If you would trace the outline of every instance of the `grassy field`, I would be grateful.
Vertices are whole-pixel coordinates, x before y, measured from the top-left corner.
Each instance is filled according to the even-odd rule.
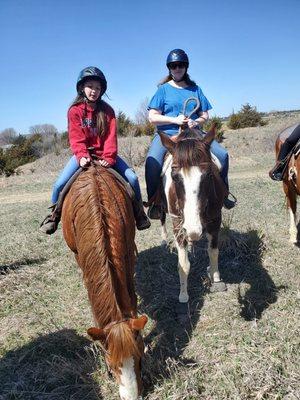
[[[179,288],[176,253],[160,246],[160,225],[154,221],[150,230],[137,233],[136,241],[139,253],[136,271],[136,283],[140,312],[150,316],[144,334],[148,349],[143,368],[146,400],[224,399],[300,399],[300,312],[300,249],[288,242],[288,220],[281,185],[270,180],[267,173],[274,161],[273,147],[276,134],[285,127],[300,120],[300,114],[294,113],[279,119],[274,118],[264,127],[225,132],[224,145],[229,149],[231,157],[230,179],[232,192],[238,197],[238,205],[232,212],[224,211],[220,256],[220,272],[228,287],[228,292],[211,294],[205,291],[202,281],[208,262],[205,240],[199,242],[190,255],[192,266],[189,281],[189,321],[183,326],[178,319],[177,300]],[[52,184],[67,155],[48,156],[24,167],[22,175],[0,179],[0,223],[1,227],[0,248],[0,400],[57,400],[66,399],[81,400],[118,399],[116,384],[108,378],[102,357],[86,335],[86,329],[93,324],[85,290],[73,256],[64,242],[61,231],[50,237],[39,234],[38,227],[46,213]],[[145,144],[139,138],[137,164],[145,153]],[[132,147],[121,145],[122,154],[132,157]],[[143,168],[136,168],[144,192]]]

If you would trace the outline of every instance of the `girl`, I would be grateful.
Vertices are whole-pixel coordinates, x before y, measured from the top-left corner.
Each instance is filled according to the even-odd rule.
[[[113,167],[122,177],[128,181],[133,188],[135,193],[135,198],[133,205],[137,229],[142,230],[150,227],[150,222],[145,213],[143,208],[140,188],[137,176],[134,172],[117,153],[117,144],[116,121],[115,115],[113,109],[101,99],[107,88],[107,81],[102,71],[95,67],[87,67],[82,70],[79,75],[76,86],[77,92],[77,96],[68,111],[68,132],[71,149],[74,154],[54,184],[52,196],[52,214],[48,215],[42,223],[40,228],[43,233],[50,234],[56,231],[60,218],[60,210],[55,206],[58,200],[59,194],[67,182],[79,167],[86,167],[90,164],[91,158],[89,152],[89,148],[93,147],[93,152],[99,160],[100,164],[104,167]]]
[[[166,63],[169,73],[167,77],[161,81],[158,89],[151,100],[148,107],[149,113],[149,121],[170,136],[177,135],[180,126],[187,123],[189,128],[201,128],[204,123],[208,120],[209,116],[208,112],[212,107],[200,88],[195,82],[191,80],[187,72],[189,65],[189,60],[187,55],[182,49],[174,49],[169,53]],[[156,134],[152,142],[147,156],[145,173],[146,179],[148,199],[150,204],[157,190],[165,153],[166,149],[162,145],[159,135]],[[222,166],[221,175],[228,189],[228,154],[226,150],[215,141],[213,141],[211,148],[213,152],[219,160]],[[182,113],[185,100],[191,97],[197,97],[201,105],[198,115],[192,115],[190,119],[186,118]],[[160,219],[160,208],[153,204],[149,206],[148,216],[153,219]],[[235,201],[226,198],[223,205],[228,209],[235,207]],[[192,110],[193,106],[190,102],[187,108],[188,113]]]

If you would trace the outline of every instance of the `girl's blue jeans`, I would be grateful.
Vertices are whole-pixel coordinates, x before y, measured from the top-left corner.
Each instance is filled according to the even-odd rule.
[[[78,161],[75,156],[72,156],[54,184],[53,189],[51,200],[54,205],[57,201],[60,193],[63,188],[67,182],[69,180],[79,167]],[[136,200],[141,201],[141,193],[139,183],[137,176],[133,170],[133,169],[129,167],[126,163],[121,157],[117,156],[116,163],[112,168],[118,172],[125,180],[129,182],[135,192]]]
[[[160,176],[162,169],[165,153],[166,155],[167,149],[162,145],[161,141],[160,136],[156,133],[151,144],[147,155],[145,169],[145,174],[147,189],[148,201],[152,198],[156,192],[158,188]],[[228,188],[228,179],[229,159],[227,150],[216,141],[214,140],[211,145],[211,150],[214,155],[218,158],[221,164],[222,168],[220,174],[227,188]]]

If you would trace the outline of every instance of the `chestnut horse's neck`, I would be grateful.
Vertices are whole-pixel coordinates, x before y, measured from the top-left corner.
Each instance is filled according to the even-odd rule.
[[[121,320],[125,317],[136,315],[136,299],[134,290],[133,275],[135,259],[135,245],[134,241],[135,229],[131,202],[125,190],[108,171],[100,167],[91,167],[80,175],[73,185],[65,200],[63,212],[63,226],[65,238],[72,250],[76,252],[77,261],[83,273],[83,279],[88,292],[89,299],[96,323],[100,327],[104,327],[111,322]]]

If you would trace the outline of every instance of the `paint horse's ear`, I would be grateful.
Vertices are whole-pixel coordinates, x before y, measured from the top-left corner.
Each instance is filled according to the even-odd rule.
[[[163,146],[172,154],[173,154],[176,144],[170,139],[168,135],[167,135],[163,132],[162,131],[158,131],[158,133],[161,139]]]
[[[145,315],[143,315],[138,318],[134,319],[132,317],[129,321],[129,324],[130,328],[138,331],[142,330],[146,324],[148,320],[147,316]]]
[[[92,327],[87,330],[88,335],[92,337],[91,338],[95,341],[98,340],[102,342],[104,342],[106,339],[106,335],[103,329],[101,329],[96,327]]]
[[[216,123],[213,123],[210,129],[205,136],[203,140],[203,141],[205,144],[210,145],[215,138],[216,132]]]

